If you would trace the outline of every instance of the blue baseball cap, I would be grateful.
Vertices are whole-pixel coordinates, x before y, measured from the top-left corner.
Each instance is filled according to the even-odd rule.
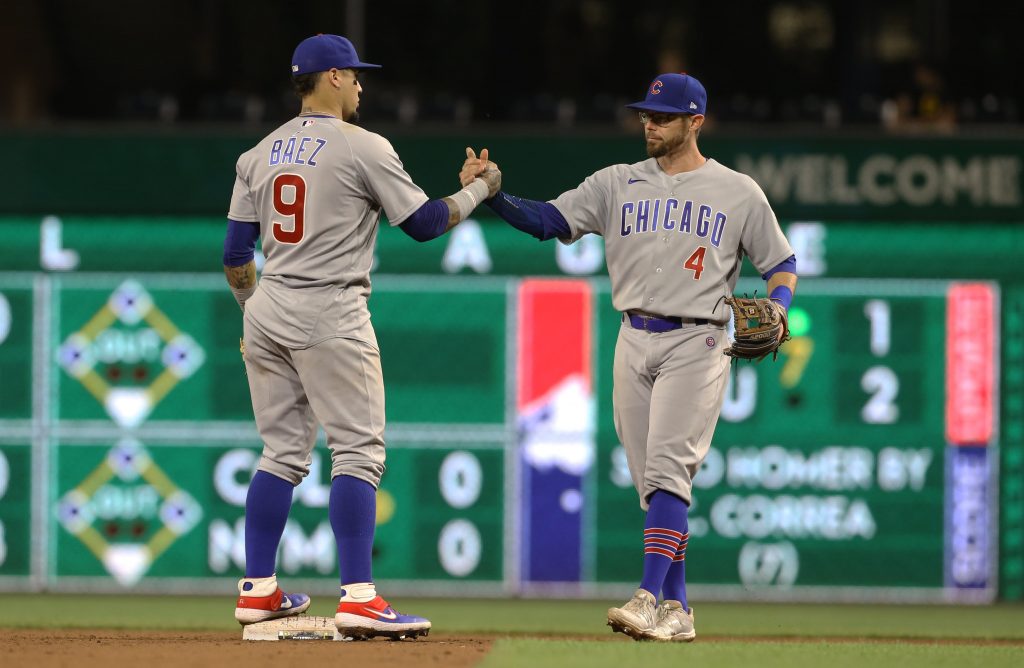
[[[293,76],[325,71],[332,69],[354,69],[358,70],[381,67],[380,65],[361,62],[351,42],[347,39],[338,35],[324,34],[319,34],[308,38],[299,43],[294,52],[292,59],[291,71]]]
[[[704,115],[706,111],[707,94],[703,85],[695,78],[687,74],[675,73],[660,74],[650,85],[644,101],[626,105],[628,108],[644,111],[670,113],[697,114]]]

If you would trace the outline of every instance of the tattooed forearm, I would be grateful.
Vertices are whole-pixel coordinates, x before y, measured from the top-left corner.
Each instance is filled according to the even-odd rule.
[[[255,293],[257,281],[256,276],[255,261],[253,260],[244,265],[235,267],[224,266],[225,276],[233,294],[240,307],[244,310],[246,301]]]
[[[251,261],[246,264],[236,267],[224,266],[224,270],[228,283],[232,288],[241,289],[246,289],[254,287],[256,283],[256,276],[255,261]]]

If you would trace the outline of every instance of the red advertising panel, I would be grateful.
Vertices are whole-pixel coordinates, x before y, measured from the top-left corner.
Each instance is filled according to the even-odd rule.
[[[952,445],[988,445],[993,433],[995,390],[995,295],[991,285],[976,283],[960,283],[951,285],[947,296],[946,339],[946,440]]]
[[[586,281],[525,280],[519,289],[517,415],[521,469],[521,498],[523,548],[521,555],[521,577],[526,582],[577,582],[582,577],[583,481],[594,460],[594,406],[591,375],[591,286]]]

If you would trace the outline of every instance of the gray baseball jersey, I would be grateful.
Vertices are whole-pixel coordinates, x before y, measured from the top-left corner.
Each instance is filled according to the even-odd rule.
[[[720,299],[733,293],[744,253],[761,274],[794,254],[760,188],[750,177],[732,170],[711,159],[697,169],[671,176],[664,173],[654,158],[629,165],[613,165],[591,175],[581,185],[551,201],[565,217],[573,234],[568,244],[589,232],[603,236],[615,308],[620,311],[637,309],[660,315],[707,319],[720,322],[728,319],[727,309],[723,309]]]
[[[259,222],[266,263],[256,293],[246,302],[246,317],[279,343],[292,348],[308,347],[333,336],[360,337],[359,330],[369,317],[366,308],[378,223],[383,210],[391,225],[398,225],[429,199],[412,181],[390,143],[381,136],[330,116],[297,116],[266,136],[258,145],[240,156],[228,217],[242,222]]]
[[[679,329],[658,333],[634,329],[625,318],[617,339],[613,375],[614,421],[643,509],[654,491],[665,490],[690,503],[693,479],[709,449],[724,398],[731,358],[722,354],[726,336],[724,325],[731,313],[721,300],[733,292],[745,253],[761,274],[794,254],[763,193],[753,180],[710,159],[698,169],[674,175],[665,174],[654,158],[630,165],[619,164],[601,170],[551,202],[568,221],[572,235],[567,244],[588,233],[603,235],[614,306],[619,311],[641,310],[649,314],[687,318]]]

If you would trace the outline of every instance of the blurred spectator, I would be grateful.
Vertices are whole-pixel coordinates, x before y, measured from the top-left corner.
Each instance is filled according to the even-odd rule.
[[[308,0],[299,13],[280,0],[148,0],[144,21],[131,0],[16,0],[4,3],[0,35],[0,125],[51,122],[231,123],[270,124],[290,116],[295,104],[287,83],[287,50],[279,47],[320,31],[364,34],[366,52],[380,54],[385,68],[371,78],[365,118],[385,122],[455,124],[510,122],[636,129],[635,114],[626,114],[623,104],[639,99],[643,83],[659,72],[686,71],[715,82],[710,112],[721,126],[770,123],[811,128],[839,129],[877,123],[898,132],[947,132],[981,125],[1021,123],[1024,84],[1018,63],[1024,62],[1024,3],[1005,3],[995,12],[984,3],[908,0],[862,3],[833,0],[772,0],[743,3],[710,3],[693,0],[648,5],[612,0],[521,0],[515,3],[464,3],[448,0],[420,3]],[[439,35],[458,35],[461,49],[439,48]]]
[[[914,65],[910,89],[898,94],[894,100],[887,100],[881,107],[881,118],[884,126],[888,129],[901,132],[923,132],[952,133],[956,127],[956,115],[955,106],[948,96],[944,80],[940,71],[931,65],[919,62]]]
[[[6,65],[0,69],[0,120],[21,124],[43,120],[49,115],[48,100],[54,80],[54,63],[43,16],[38,4],[27,2],[4,7],[4,18],[0,25],[0,61]]]

